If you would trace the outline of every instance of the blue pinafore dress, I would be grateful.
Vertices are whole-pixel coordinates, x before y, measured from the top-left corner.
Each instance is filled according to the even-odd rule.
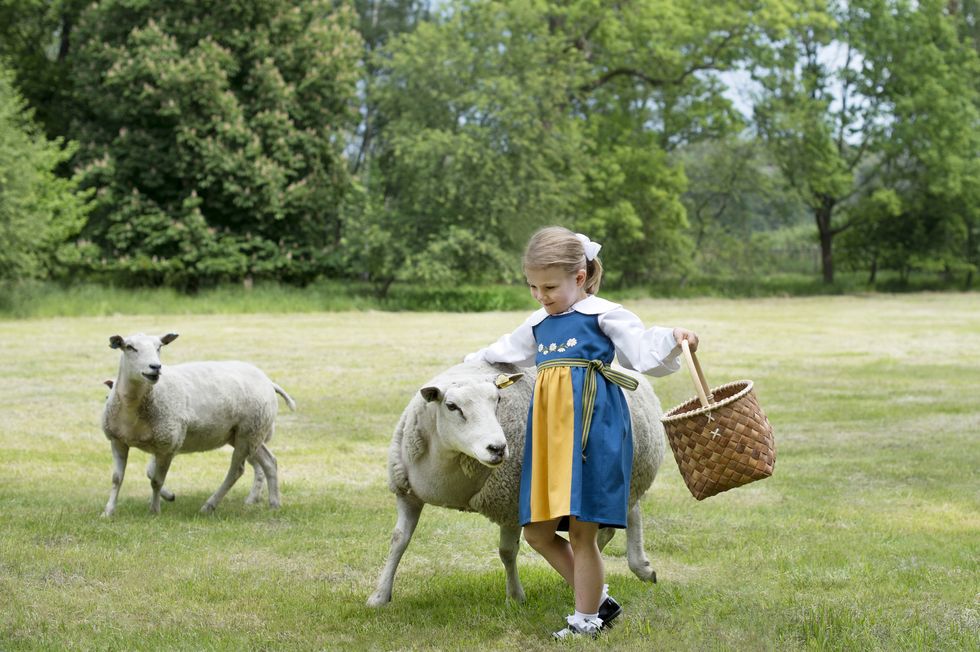
[[[528,419],[520,488],[519,515],[521,525],[560,518],[558,530],[567,530],[569,516],[605,527],[626,528],[633,448],[630,414],[622,387],[631,390],[637,387],[636,379],[609,368],[615,354],[614,344],[600,329],[597,316],[572,311],[559,315],[551,315],[532,328],[538,349],[535,360],[538,372]]]

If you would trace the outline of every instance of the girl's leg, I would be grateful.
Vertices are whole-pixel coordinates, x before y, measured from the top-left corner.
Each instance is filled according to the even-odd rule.
[[[597,542],[598,524],[594,523],[579,521],[574,517],[570,517],[569,530],[570,546],[573,558],[573,583],[575,594],[575,607],[577,611],[586,614],[596,614],[598,610],[603,590],[604,568]]]
[[[573,557],[573,549],[567,540],[557,534],[556,530],[560,519],[530,523],[524,526],[524,536],[529,545],[546,559],[551,566],[561,575],[570,586],[575,587],[575,561]]]

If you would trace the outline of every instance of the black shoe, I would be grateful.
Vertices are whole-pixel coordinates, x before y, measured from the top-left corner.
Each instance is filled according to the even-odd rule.
[[[602,622],[602,628],[605,629],[612,626],[612,621],[622,613],[622,606],[609,595],[598,608],[598,615]]]

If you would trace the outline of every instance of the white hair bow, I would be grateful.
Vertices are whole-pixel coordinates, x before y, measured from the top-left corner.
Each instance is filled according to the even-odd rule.
[[[575,235],[579,240],[582,243],[587,261],[591,261],[595,259],[601,249],[602,245],[592,241],[586,236],[580,233],[576,233]]]

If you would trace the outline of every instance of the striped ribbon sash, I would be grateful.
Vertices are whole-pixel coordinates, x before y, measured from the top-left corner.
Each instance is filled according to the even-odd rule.
[[[597,359],[589,360],[574,358],[555,358],[541,363],[537,365],[538,370],[555,367],[586,367],[585,381],[583,386],[582,409],[583,413],[582,418],[582,452],[584,461],[597,390],[596,373],[600,374],[609,381],[625,389],[632,391],[638,387],[638,381],[631,376],[613,369],[602,361]]]

